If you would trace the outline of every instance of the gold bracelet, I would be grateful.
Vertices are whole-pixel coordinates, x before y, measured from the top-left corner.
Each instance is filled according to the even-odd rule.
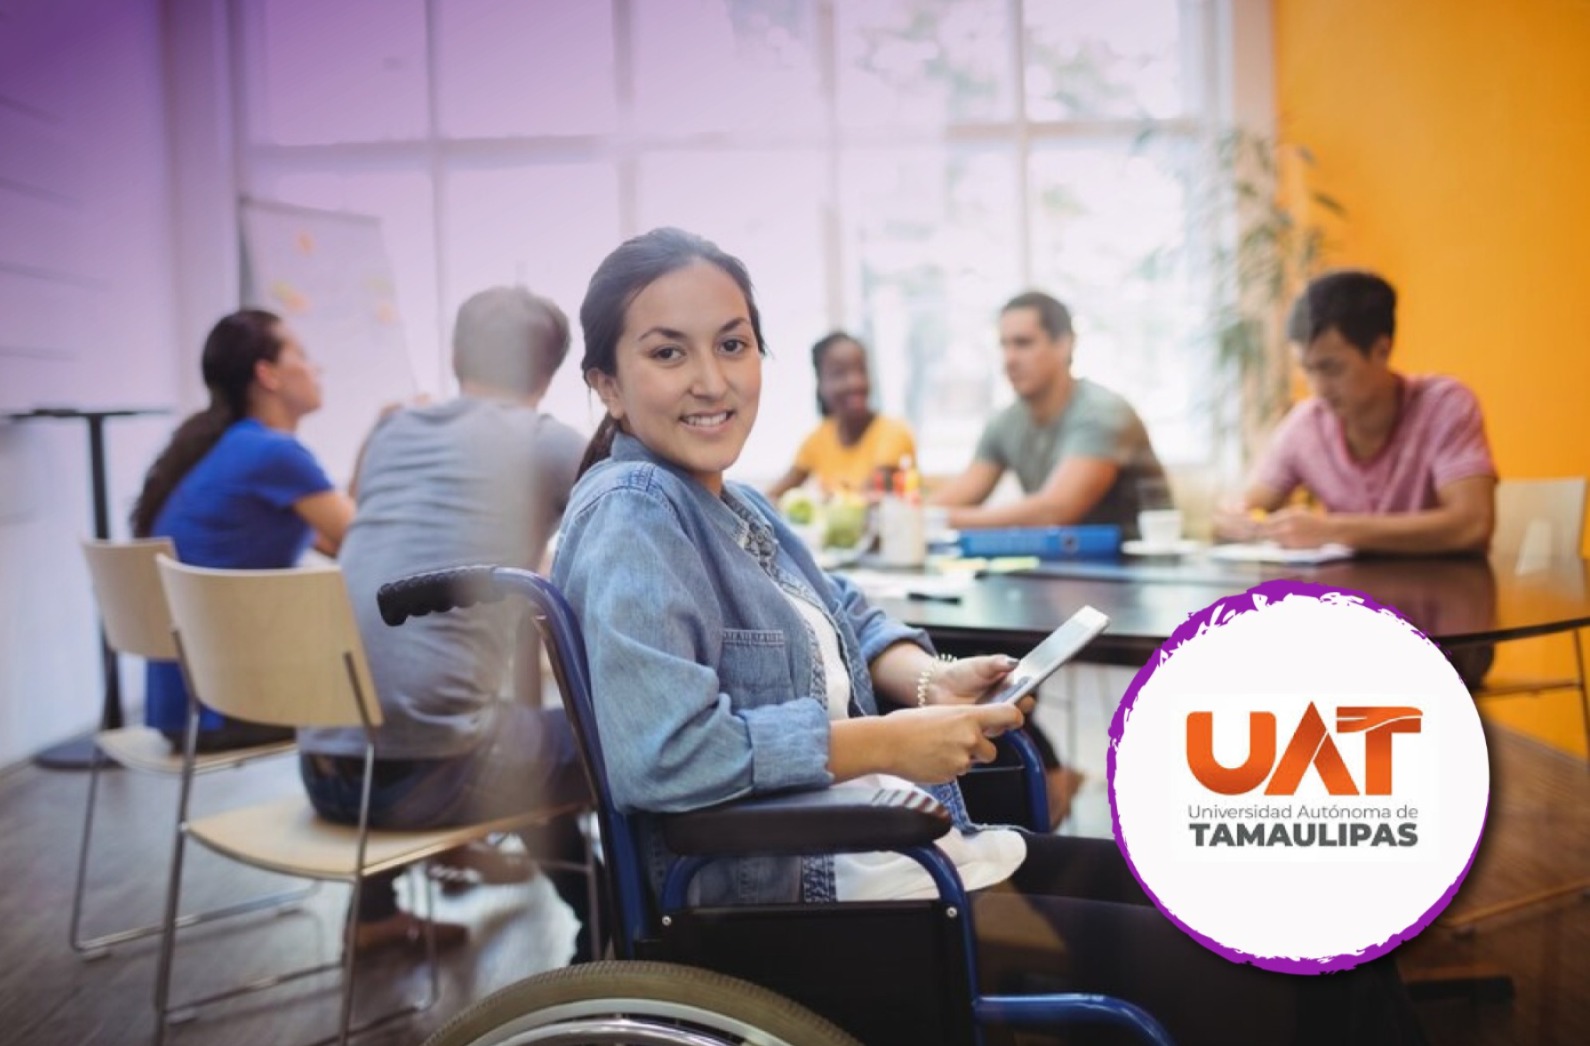
[[[916,686],[916,698],[918,707],[926,707],[927,703],[926,696],[928,688],[942,669],[958,660],[950,655],[939,654],[934,661],[930,662],[918,675]]]

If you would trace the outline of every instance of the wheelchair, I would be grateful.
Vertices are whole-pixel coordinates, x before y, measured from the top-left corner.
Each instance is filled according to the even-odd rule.
[[[543,638],[597,804],[611,917],[605,921],[615,959],[567,967],[530,977],[473,1004],[433,1034],[427,1046],[519,1046],[576,1043],[799,1046],[981,1046],[986,1028],[1044,1031],[1170,1046],[1170,1037],[1149,1013],[1126,1001],[1094,993],[980,994],[971,908],[953,863],[932,844],[953,826],[947,810],[921,793],[849,787],[761,796],[659,819],[667,846],[677,857],[654,901],[633,823],[612,803],[595,716],[585,649],[577,619],[555,585],[528,570],[479,566],[420,574],[385,585],[377,596],[385,623],[513,596],[527,600]],[[728,856],[795,856],[894,850],[920,863],[938,887],[938,898],[922,901],[693,907],[686,902],[691,879],[712,860]],[[988,781],[1011,782],[1029,823],[1046,823],[1042,781],[1030,742],[1016,732],[987,777],[968,791],[986,790]]]

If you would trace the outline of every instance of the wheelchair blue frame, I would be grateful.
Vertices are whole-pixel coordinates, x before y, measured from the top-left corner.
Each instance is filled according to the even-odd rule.
[[[635,959],[639,942],[655,934],[636,834],[628,816],[617,811],[608,787],[606,766],[598,737],[586,651],[578,620],[557,588],[539,575],[520,569],[481,566],[419,575],[384,587],[380,595],[382,614],[388,624],[397,625],[407,617],[515,595],[528,600],[541,622],[541,629],[572,725],[586,755],[585,766],[598,809],[617,917],[615,948],[620,958]],[[971,1001],[975,1026],[994,1023],[1014,1028],[1040,1030],[1086,1023],[1110,1025],[1130,1031],[1154,1046],[1172,1046],[1170,1036],[1145,1010],[1112,996],[1076,993],[1040,995],[979,995],[974,988]],[[968,898],[953,863],[934,845],[900,848],[926,870],[938,887],[940,901],[957,919],[968,984],[975,986],[977,954]],[[682,856],[669,868],[659,902],[658,919],[685,908],[689,882],[716,857]],[[1046,819],[1041,773],[1027,773],[1029,809]],[[1024,737],[1017,740],[1018,759],[1029,769],[1038,766],[1037,753]]]

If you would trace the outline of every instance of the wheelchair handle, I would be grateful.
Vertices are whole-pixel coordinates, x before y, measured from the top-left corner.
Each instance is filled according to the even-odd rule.
[[[392,628],[403,624],[408,618],[443,612],[484,602],[497,602],[505,596],[493,577],[495,566],[475,565],[421,573],[383,584],[377,594],[377,602],[383,621]]]

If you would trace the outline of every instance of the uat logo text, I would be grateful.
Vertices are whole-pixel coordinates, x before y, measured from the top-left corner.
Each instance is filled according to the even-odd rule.
[[[1364,769],[1359,779],[1354,776],[1333,739],[1315,703],[1310,702],[1276,765],[1277,715],[1267,711],[1248,712],[1248,756],[1242,764],[1231,768],[1220,763],[1214,753],[1214,711],[1195,711],[1186,720],[1187,765],[1200,784],[1218,794],[1230,796],[1249,793],[1263,784],[1265,796],[1295,796],[1307,770],[1314,768],[1331,796],[1389,796],[1393,787],[1393,739],[1399,734],[1418,734],[1422,728],[1422,711],[1413,706],[1344,706],[1336,709],[1336,733],[1364,733]]]

